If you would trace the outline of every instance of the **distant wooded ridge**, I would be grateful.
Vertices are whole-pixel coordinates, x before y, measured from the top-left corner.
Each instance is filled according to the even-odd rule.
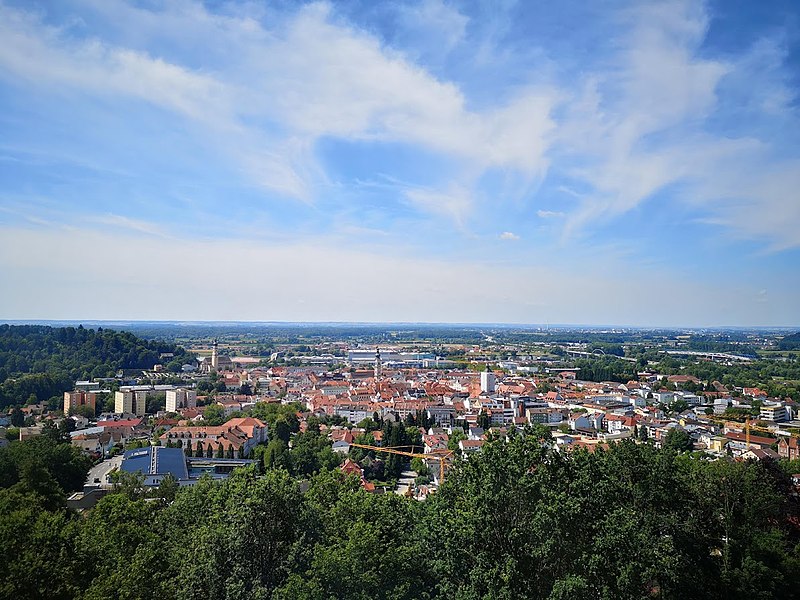
[[[72,389],[76,380],[114,376],[119,369],[152,369],[154,365],[162,362],[161,353],[173,354],[166,366],[179,372],[181,364],[193,361],[195,357],[173,343],[141,339],[132,333],[101,329],[87,329],[82,326],[57,328],[39,325],[0,325],[0,409],[11,405],[28,403],[32,400],[43,402]]]

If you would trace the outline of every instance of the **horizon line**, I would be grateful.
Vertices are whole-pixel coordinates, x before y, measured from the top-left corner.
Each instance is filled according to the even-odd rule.
[[[334,320],[318,321],[263,320],[199,320],[135,319],[0,319],[0,324],[15,325],[59,324],[76,325],[88,324],[130,325],[141,324],[211,326],[217,325],[306,326],[423,326],[436,327],[443,326],[473,328],[484,327],[496,327],[509,328],[516,327],[544,329],[572,329],[581,328],[604,329],[653,330],[677,330],[682,329],[697,330],[800,330],[800,325],[636,325],[571,323],[476,322],[416,321],[338,321]]]

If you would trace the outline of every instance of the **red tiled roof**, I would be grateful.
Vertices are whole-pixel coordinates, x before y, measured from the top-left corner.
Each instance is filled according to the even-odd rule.
[[[142,422],[142,418],[137,419],[117,420],[112,420],[98,421],[97,424],[98,427],[112,428],[120,427],[138,427]]]
[[[769,446],[773,444],[779,442],[776,439],[758,436],[750,435],[750,443],[752,444]],[[746,440],[746,433],[729,432],[724,435],[730,440],[745,442]]]

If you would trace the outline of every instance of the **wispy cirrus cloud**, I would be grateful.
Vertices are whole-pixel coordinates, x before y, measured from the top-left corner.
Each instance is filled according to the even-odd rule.
[[[792,94],[786,87],[785,67],[772,43],[760,41],[750,51],[718,60],[701,51],[711,20],[705,4],[679,1],[643,5],[623,14],[629,33],[622,43],[613,70],[596,72],[586,76],[558,125],[554,151],[559,153],[558,165],[568,176],[589,188],[581,195],[576,209],[568,211],[564,232],[567,237],[590,228],[597,221],[608,221],[639,207],[669,186],[680,184],[681,190],[671,193],[671,202],[686,204],[709,214],[707,222],[719,225],[736,237],[759,240],[778,250],[800,245],[800,201],[796,177],[800,150],[795,143],[786,156],[772,138],[775,126],[798,125],[796,111],[788,104]],[[737,124],[720,131],[720,119],[730,108],[735,101]],[[750,114],[754,125],[748,128],[740,121],[742,114]],[[747,101],[741,103],[745,80]]]
[[[722,2],[673,0],[645,3],[617,0],[599,6],[568,0],[545,12],[534,2],[464,3],[435,0],[412,0],[400,4],[199,2],[141,3],[124,0],[74,0],[5,4],[0,0],[0,132],[3,140],[0,205],[6,223],[57,228],[62,214],[75,226],[174,241],[172,230],[211,239],[235,232],[251,240],[328,236],[377,239],[396,256],[447,255],[454,262],[496,260],[517,265],[562,260],[579,265],[599,253],[623,272],[638,263],[679,271],[689,262],[727,282],[742,277],[744,261],[751,275],[771,269],[771,299],[792,262],[800,245],[800,154],[795,57],[800,36],[791,18],[768,25],[752,23]],[[608,246],[623,237],[628,251],[615,254]],[[703,245],[702,261],[686,254],[697,243]]]
[[[224,46],[237,47],[236,37],[244,33],[239,58],[222,69],[201,70],[93,38],[75,38],[68,29],[45,25],[39,17],[6,7],[2,8],[0,63],[2,70],[39,88],[65,87],[84,94],[125,96],[151,103],[201,126],[205,135],[237,158],[256,183],[271,191],[311,200],[313,185],[321,174],[312,149],[316,141],[327,136],[356,141],[376,141],[416,144],[462,162],[471,173],[478,174],[490,168],[514,169],[531,178],[545,172],[545,137],[552,128],[549,112],[556,99],[549,89],[524,89],[508,102],[481,112],[470,110],[459,88],[420,69],[370,35],[336,21],[328,4],[311,4],[281,19],[271,30],[247,18],[218,17],[197,5],[188,13],[177,7],[185,26],[219,20],[216,30]],[[125,4],[143,26],[158,27],[155,23]],[[435,5],[423,9],[446,17]]]
[[[433,189],[413,188],[405,190],[405,196],[411,204],[426,212],[443,215],[451,219],[457,224],[462,225],[473,204],[471,192],[466,188],[455,185],[443,191]]]
[[[772,153],[768,139],[754,152],[745,142],[761,138],[758,130],[740,132],[741,150],[732,151],[730,135],[711,131],[707,124],[752,75],[760,85],[747,91],[746,110],[796,122],[780,42],[762,39],[748,52],[716,60],[701,51],[711,21],[706,4],[676,0],[620,9],[614,24],[621,33],[605,64],[568,81],[546,60],[541,63],[554,72],[548,85],[524,83],[505,90],[496,103],[474,110],[461,87],[416,65],[407,54],[386,45],[378,36],[341,20],[331,4],[310,4],[289,12],[259,12],[246,5],[221,13],[192,2],[149,9],[114,0],[89,6],[102,16],[124,15],[155,48],[172,48],[172,55],[124,45],[132,42],[119,30],[114,40],[86,34],[71,22],[58,26],[45,21],[41,13],[0,7],[0,69],[17,84],[100,97],[120,97],[150,103],[194,125],[204,143],[235,161],[252,182],[266,190],[313,203],[329,177],[315,149],[320,139],[337,138],[350,143],[408,144],[445,157],[455,167],[437,181],[421,184],[429,191],[404,193],[418,209],[449,218],[461,228],[478,201],[475,186],[490,171],[501,170],[523,182],[513,194],[531,202],[551,169],[589,186],[577,206],[548,210],[567,213],[564,226],[566,237],[638,207],[666,187],[678,182],[688,184],[689,201],[707,211],[710,220],[740,235],[777,236],[776,249],[800,244],[796,214],[774,189],[791,189],[793,163]],[[405,6],[402,18],[448,33],[450,49],[467,44],[468,16],[436,0]],[[205,68],[186,59],[187,49],[205,36],[216,39]],[[770,180],[740,182],[724,175],[754,164],[758,173],[770,165]],[[746,228],[737,227],[743,214],[751,217]],[[702,147],[704,160],[687,161]],[[725,153],[723,162],[712,163],[708,157]],[[780,214],[778,231],[768,214]],[[500,45],[499,32],[487,37]],[[727,189],[738,190],[732,200]]]
[[[131,231],[137,233],[164,238],[169,237],[167,233],[163,227],[155,223],[113,214],[95,215],[87,217],[86,221],[94,224]]]

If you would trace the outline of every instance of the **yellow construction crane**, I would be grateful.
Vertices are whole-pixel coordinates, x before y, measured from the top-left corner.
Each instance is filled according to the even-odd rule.
[[[730,429],[736,429],[743,428],[746,434],[749,430],[767,433],[775,435],[775,430],[757,425],[758,419],[746,418],[745,422],[732,421],[721,418],[716,419],[710,419],[713,421],[720,424],[724,427]],[[788,437],[800,437],[797,433],[791,432]]]
[[[748,450],[750,447],[750,431],[753,430],[761,432],[768,433],[773,436],[775,435],[775,431],[751,423],[753,419],[747,418],[745,423],[746,443]],[[790,434],[791,436],[795,436],[797,434]],[[776,441],[781,438],[779,436]]]
[[[746,449],[749,450],[750,448],[750,420],[748,417],[746,420],[746,428],[745,426],[746,434]]]
[[[445,460],[453,457],[453,451],[448,450],[443,452],[440,451],[435,454],[422,454],[398,449],[398,447],[381,447],[363,444],[351,443],[350,446],[370,450],[377,452],[382,452],[407,456],[413,458],[420,458],[424,460],[438,460],[440,469],[439,485],[442,485],[444,478],[444,472]]]

